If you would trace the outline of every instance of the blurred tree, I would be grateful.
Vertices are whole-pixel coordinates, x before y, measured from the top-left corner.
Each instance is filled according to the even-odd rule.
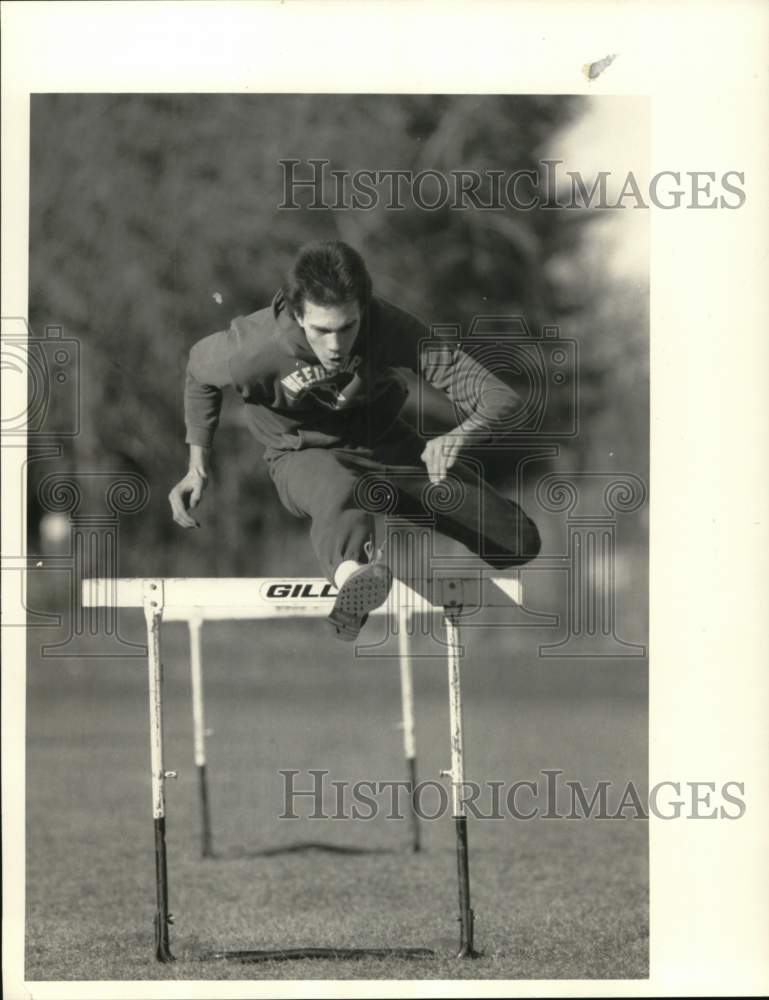
[[[62,468],[140,471],[152,486],[150,505],[139,517],[126,518],[122,530],[122,573],[252,574],[289,561],[298,572],[315,570],[302,524],[285,512],[273,495],[257,443],[245,432],[234,400],[228,401],[215,446],[215,485],[200,508],[205,530],[183,535],[169,518],[167,492],[186,467],[182,402],[184,370],[190,346],[202,336],[227,326],[233,317],[267,305],[296,249],[310,238],[339,237],[358,247],[370,265],[377,291],[432,323],[468,324],[477,313],[523,314],[535,332],[543,322],[565,322],[564,335],[587,334],[585,316],[609,329],[614,322],[611,295],[597,312],[590,297],[577,295],[584,269],[578,266],[589,215],[546,211],[418,210],[409,199],[404,211],[388,211],[383,203],[371,210],[282,210],[284,157],[329,159],[333,169],[498,170],[534,169],[544,143],[582,110],[580,99],[554,96],[340,95],[104,95],[34,95],[31,114],[30,321],[37,335],[54,322],[82,344],[82,434],[66,446]],[[609,413],[645,358],[645,332],[639,327],[630,355],[620,341],[601,340],[601,350],[586,352],[592,411]],[[52,463],[37,463],[31,472],[30,494]],[[573,451],[581,464],[590,458],[588,437]],[[577,269],[563,281],[565,259]],[[633,322],[625,317],[623,339]]]

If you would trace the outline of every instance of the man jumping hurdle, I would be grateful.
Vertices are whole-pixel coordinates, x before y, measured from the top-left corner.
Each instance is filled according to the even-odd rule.
[[[431,331],[413,316],[375,295],[365,263],[357,251],[341,241],[313,243],[302,248],[269,307],[233,321],[229,329],[201,339],[191,348],[185,383],[186,442],[190,446],[189,471],[168,494],[175,522],[186,529],[200,526],[189,512],[197,507],[208,479],[208,459],[219,418],[224,387],[233,387],[243,399],[251,432],[266,448],[264,455],[281,502],[294,516],[311,518],[311,540],[323,573],[339,590],[329,620],[339,639],[355,640],[370,611],[385,602],[393,579],[389,567],[375,548],[374,514],[360,484],[374,482],[388,493],[388,511],[408,519],[433,513],[437,530],[465,545],[491,566],[508,569],[535,558],[540,548],[539,530],[518,504],[500,495],[460,458],[460,451],[481,432],[493,433],[518,408],[518,398],[514,391],[455,346],[426,350]],[[409,388],[400,369],[409,369],[449,397],[461,418],[454,429],[426,442],[401,416]],[[429,511],[429,485],[443,481],[455,494],[455,500]]]

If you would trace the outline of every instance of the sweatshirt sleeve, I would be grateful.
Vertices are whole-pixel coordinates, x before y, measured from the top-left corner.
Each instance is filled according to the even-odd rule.
[[[213,441],[214,433],[218,425],[222,404],[223,388],[232,384],[229,368],[228,331],[222,331],[201,339],[191,349],[187,366],[184,396],[184,405],[186,429],[186,444],[211,448]]]
[[[442,343],[434,340],[429,344],[423,344],[420,351],[420,375],[434,387],[446,393],[454,404],[458,424],[470,419],[473,430],[483,433],[503,430],[520,405],[520,398],[517,392],[486,367],[455,343]]]
[[[461,347],[460,343],[431,336],[429,329],[413,316],[398,309],[397,355],[399,364],[412,370],[433,387],[445,393],[454,405],[456,426],[470,418],[473,429],[481,433],[499,431],[509,426],[509,419],[518,409],[521,401],[518,393]]]

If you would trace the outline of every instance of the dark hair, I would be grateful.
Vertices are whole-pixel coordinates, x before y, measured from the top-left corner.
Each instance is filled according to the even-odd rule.
[[[325,306],[342,304],[355,300],[363,310],[371,294],[371,279],[361,255],[349,245],[341,241],[321,241],[308,244],[301,248],[288,273],[283,288],[283,293],[289,308],[294,315],[303,315],[306,300]]]

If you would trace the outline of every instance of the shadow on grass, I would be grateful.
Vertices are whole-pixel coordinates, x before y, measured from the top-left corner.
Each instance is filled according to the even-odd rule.
[[[236,950],[205,953],[197,957],[200,961],[226,960],[247,963],[253,963],[267,961],[286,961],[319,959],[346,960],[358,960],[367,958],[394,959],[431,959],[437,957],[433,950],[425,948],[345,948],[323,947],[307,947],[303,948],[263,950]]]
[[[353,855],[381,855],[398,853],[395,849],[382,847],[359,847],[311,841],[303,841],[291,844],[257,849],[234,848],[217,852],[211,857],[215,860],[238,860],[273,857],[291,854],[299,854],[315,852],[330,854]]]

